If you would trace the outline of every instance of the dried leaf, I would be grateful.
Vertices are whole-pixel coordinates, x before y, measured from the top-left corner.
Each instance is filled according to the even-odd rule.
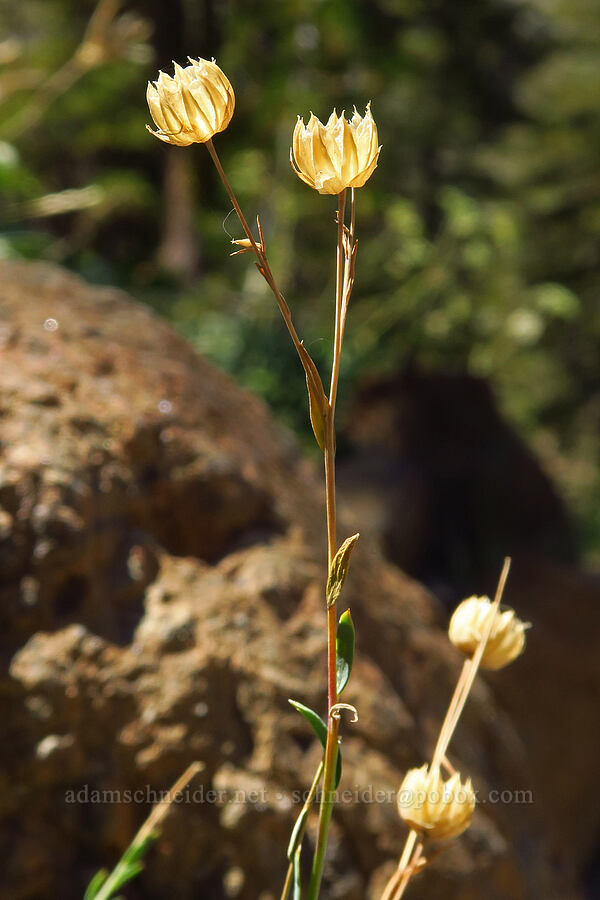
[[[359,537],[358,532],[344,541],[338,550],[332,562],[329,573],[326,592],[327,608],[330,608],[339,598],[348,571],[351,553]]]

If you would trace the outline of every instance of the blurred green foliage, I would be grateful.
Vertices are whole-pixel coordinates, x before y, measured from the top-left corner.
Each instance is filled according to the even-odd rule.
[[[182,150],[164,147],[146,133],[145,80],[186,55],[216,56],[236,88],[237,111],[229,130],[216,140],[225,168],[248,214],[261,212],[273,267],[291,304],[300,333],[324,371],[331,347],[334,227],[332,198],[320,197],[295,179],[287,159],[295,117],[372,103],[383,147],[378,170],[358,196],[359,260],[343,366],[342,397],[348,398],[350,382],[407,365],[471,372],[491,380],[505,414],[541,457],[579,522],[582,548],[591,554],[600,537],[600,386],[599,381],[600,303],[600,7],[596,0],[292,0],[129,1],[113,11],[101,61],[83,68],[69,67],[95,6],[88,0],[0,0],[0,175],[1,254],[58,260],[96,281],[119,283],[172,319],[197,347],[263,396],[310,445],[303,378],[272,299],[246,255],[228,260],[229,238],[240,234],[203,147]],[[194,249],[182,260],[173,250],[188,240]],[[51,79],[66,66],[66,85]]]

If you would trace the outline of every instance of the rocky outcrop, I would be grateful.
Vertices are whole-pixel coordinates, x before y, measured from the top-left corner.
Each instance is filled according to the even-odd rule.
[[[197,357],[181,338],[149,312],[116,291],[91,287],[53,267],[2,262],[0,266],[0,431],[1,644],[7,672],[1,684],[3,718],[1,816],[4,893],[13,900],[43,897],[79,898],[93,871],[116,860],[148,812],[153,791],[163,790],[196,758],[203,765],[188,797],[172,808],[144,873],[127,891],[129,897],[278,898],[284,872],[285,845],[298,806],[297,795],[311,780],[320,754],[303,720],[287,705],[288,696],[322,709],[325,699],[324,533],[320,480],[259,403]],[[358,658],[346,698],[360,709],[359,723],[343,726],[344,778],[332,835],[325,896],[375,900],[404,839],[393,799],[404,770],[430,753],[460,662],[440,627],[445,615],[427,591],[382,560],[368,535],[362,535],[344,594],[358,628]],[[496,900],[576,897],[576,886],[553,865],[542,823],[545,811],[539,802],[492,802],[491,790],[528,790],[530,764],[523,740],[485,681],[479,680],[453,746],[452,762],[473,777],[482,801],[472,828],[411,886],[411,896]]]

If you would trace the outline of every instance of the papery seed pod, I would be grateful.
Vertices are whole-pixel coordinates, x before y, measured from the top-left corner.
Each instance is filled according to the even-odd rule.
[[[197,60],[189,59],[190,65],[183,68],[174,62],[175,75],[171,77],[162,72],[154,83],[148,83],[147,100],[151,115],[157,127],[157,132],[147,126],[149,131],[162,141],[178,146],[187,146],[193,143],[205,143],[227,127],[233,114],[235,103],[235,96],[230,82],[214,60],[208,61],[201,58]]]
[[[290,154],[290,162],[298,177],[321,194],[338,194],[345,189],[363,187],[377,165],[379,151],[377,129],[368,104],[363,118],[355,110],[351,121],[345,120],[344,111],[338,118],[335,109],[325,125],[311,113],[307,126],[299,116],[293,134],[293,144]]]
[[[525,632],[528,625],[519,620],[512,609],[496,610],[488,597],[473,596],[460,603],[453,614],[448,629],[449,638],[456,647],[467,655],[473,655],[489,622],[490,616],[494,616],[494,622],[481,661],[481,667],[495,670],[501,668],[511,662],[523,652],[525,645]]]
[[[408,771],[398,792],[397,800],[399,813],[402,819],[413,829],[436,840],[446,840],[457,836],[469,826],[476,802],[470,777],[462,784],[460,775],[457,771],[445,782],[442,777],[438,767],[430,773],[426,764],[419,768],[415,768]]]

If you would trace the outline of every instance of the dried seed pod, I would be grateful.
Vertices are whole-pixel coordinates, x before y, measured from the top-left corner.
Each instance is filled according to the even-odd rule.
[[[525,631],[528,626],[516,617],[514,610],[508,609],[501,611],[494,608],[489,598],[473,596],[461,602],[451,617],[448,632],[451,642],[465,654],[471,655],[475,652],[491,616],[495,616],[489,638],[481,660],[481,666],[490,669],[499,669],[511,662],[523,652],[525,645]]]
[[[233,114],[235,103],[235,96],[230,82],[214,60],[208,61],[201,58],[197,60],[189,59],[189,65],[184,68],[174,62],[175,75],[171,77],[162,72],[154,83],[148,83],[147,100],[151,115],[157,127],[155,132],[148,125],[148,130],[162,141],[178,146],[187,146],[193,143],[205,143],[227,127]]]
[[[293,134],[293,146],[290,152],[290,161],[295,172],[304,182],[322,194],[337,194],[349,187],[359,188],[364,185],[376,167],[380,150],[376,126],[368,104],[363,118],[355,110],[351,121],[345,120],[344,111],[338,118],[335,109],[325,125],[311,113],[307,126],[299,116]]]
[[[457,836],[469,826],[476,800],[470,777],[462,784],[460,773],[456,772],[445,782],[436,766],[430,773],[426,764],[419,768],[415,768],[408,771],[398,792],[397,798],[399,814],[408,825],[420,833],[437,840],[446,840]]]

